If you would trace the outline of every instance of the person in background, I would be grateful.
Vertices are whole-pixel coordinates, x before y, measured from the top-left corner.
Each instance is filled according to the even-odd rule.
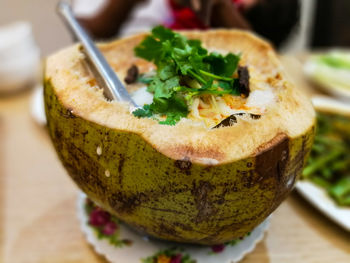
[[[300,13],[300,4],[299,0],[127,0],[73,0],[73,8],[80,22],[90,33],[94,37],[100,39],[104,39],[112,37],[116,35],[128,35],[148,30],[156,25],[162,24],[173,29],[200,29],[204,30],[210,28],[235,28],[247,30],[251,30],[271,41],[276,47],[280,47],[283,42],[287,39],[294,27],[298,24]]]

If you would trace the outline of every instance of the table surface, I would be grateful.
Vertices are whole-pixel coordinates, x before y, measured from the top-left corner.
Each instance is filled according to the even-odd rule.
[[[55,262],[106,262],[103,258],[97,255],[84,239],[83,235],[80,230],[75,208],[78,189],[69,178],[58,159],[45,129],[34,122],[30,115],[30,97],[32,92],[28,91],[12,97],[0,98],[0,253],[0,262],[26,262],[30,263]],[[251,254],[244,259],[243,263],[257,262],[261,263],[274,262],[313,262],[318,263],[327,262],[350,262],[350,234],[326,218],[297,194],[293,193],[276,211],[272,217],[270,229],[264,239]],[[300,66],[296,60],[286,56],[283,60],[292,75],[300,75]],[[303,79],[294,77],[298,86],[304,86]]]

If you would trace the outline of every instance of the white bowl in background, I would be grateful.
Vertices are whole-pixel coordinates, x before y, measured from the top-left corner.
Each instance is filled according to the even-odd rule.
[[[38,80],[40,71],[40,56],[39,50],[35,50],[20,60],[15,60],[6,67],[1,65],[0,66],[0,91],[9,91],[19,89],[27,84],[34,83]]]
[[[34,46],[36,47],[30,23],[19,21],[21,22],[16,22],[0,27],[0,64],[4,61],[9,59],[11,60],[13,56],[20,56],[24,54],[24,52],[30,52]]]
[[[31,83],[35,82],[38,78],[39,74],[40,56],[40,51],[38,47],[35,43],[30,23],[24,22],[16,22],[14,23],[0,27],[0,92],[8,92],[17,90],[26,86]]]

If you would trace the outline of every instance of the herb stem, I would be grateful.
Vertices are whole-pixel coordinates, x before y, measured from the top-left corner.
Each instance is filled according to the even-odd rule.
[[[187,92],[192,93],[195,95],[211,94],[212,95],[221,95],[230,94],[231,91],[229,90],[210,90],[202,89],[190,88],[183,86],[179,86],[174,88],[174,91],[179,92]]]
[[[219,76],[208,72],[203,70],[199,70],[200,73],[209,77],[220,80],[226,81],[230,81],[234,80],[232,78],[224,77]]]
[[[207,82],[199,75],[192,70],[189,70],[189,73],[201,83],[203,84],[207,84]]]

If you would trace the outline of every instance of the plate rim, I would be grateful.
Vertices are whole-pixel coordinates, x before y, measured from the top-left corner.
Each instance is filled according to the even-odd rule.
[[[346,230],[350,232],[350,208],[338,206],[328,195],[324,189],[307,180],[301,180],[303,181],[298,181],[295,188],[305,199],[321,212],[333,221],[342,227]],[[331,210],[335,210],[341,214],[345,213],[344,217],[345,216],[349,216],[348,220],[337,217]],[[320,195],[324,196],[324,199],[317,199]],[[312,188],[313,194],[312,194],[307,190]],[[324,200],[328,200],[330,202],[324,202]],[[314,195],[315,192],[318,195]]]

